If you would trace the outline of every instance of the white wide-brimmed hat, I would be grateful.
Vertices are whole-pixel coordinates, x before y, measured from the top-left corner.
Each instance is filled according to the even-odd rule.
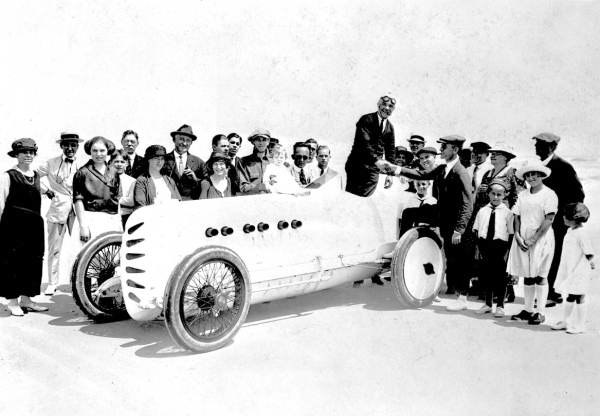
[[[524,179],[524,175],[529,172],[540,172],[544,177],[548,177],[551,173],[551,169],[544,165],[543,165],[541,161],[533,161],[527,160],[522,165],[516,172],[517,177],[522,180]]]
[[[513,159],[517,156],[514,152],[514,148],[508,144],[504,142],[498,142],[491,146],[489,150],[490,153],[495,152],[504,154],[507,158],[508,160]]]

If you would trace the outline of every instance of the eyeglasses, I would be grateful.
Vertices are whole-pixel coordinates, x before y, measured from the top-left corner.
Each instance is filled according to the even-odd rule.
[[[270,139],[262,136],[259,136],[254,138],[254,141],[261,141],[259,142],[269,141],[270,143]]]
[[[303,155],[293,155],[294,159],[304,160],[308,160],[309,158],[309,156]]]

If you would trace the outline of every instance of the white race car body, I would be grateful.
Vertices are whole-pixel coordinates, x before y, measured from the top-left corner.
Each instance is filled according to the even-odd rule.
[[[407,196],[398,185],[386,190],[379,186],[375,194],[367,198],[355,196],[335,187],[325,186],[306,196],[269,194],[184,202],[144,207],[135,211],[129,219],[122,240],[120,273],[124,300],[129,315],[136,320],[152,320],[162,312],[166,286],[174,269],[186,256],[203,247],[218,246],[228,248],[239,256],[247,268],[251,287],[251,304],[317,291],[346,282],[370,277],[377,273],[382,255],[393,250],[397,240],[397,208]],[[257,227],[253,232],[243,232],[246,225]],[[219,232],[211,238],[206,234],[210,228]],[[259,231],[260,223],[269,225],[267,230]]]

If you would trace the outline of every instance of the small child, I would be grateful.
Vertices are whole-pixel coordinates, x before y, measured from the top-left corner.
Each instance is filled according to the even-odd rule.
[[[494,179],[489,183],[488,188],[489,203],[482,207],[477,213],[472,229],[477,236],[477,244],[481,261],[480,274],[484,281],[485,304],[475,313],[479,314],[492,313],[494,295],[497,297],[497,304],[494,316],[500,318],[505,316],[504,307],[504,301],[507,285],[505,274],[506,266],[506,257],[509,247],[510,236],[513,232],[513,214],[503,201],[509,189],[508,183],[501,179]]]
[[[554,253],[555,240],[551,226],[558,209],[558,199],[555,192],[543,184],[542,179],[549,176],[551,170],[539,161],[535,161],[520,168],[516,173],[520,180],[524,178],[530,187],[519,194],[516,202],[512,209],[514,216],[514,237],[509,254],[506,272],[513,276],[523,277],[524,283],[524,297],[525,309],[510,318],[511,320],[527,322],[531,325],[539,325],[545,321],[545,311],[548,292],[547,278],[551,265]],[[534,314],[534,302],[537,298],[537,310]]]
[[[429,194],[428,190],[431,185],[431,181],[427,180],[416,180],[414,182],[416,189],[416,193],[410,193],[410,194],[399,219],[399,233],[400,237],[411,228],[421,223],[426,223],[432,225],[437,225],[437,200]]]
[[[565,330],[571,334],[585,333],[585,319],[586,315],[585,300],[589,287],[595,265],[593,260],[594,254],[589,234],[583,225],[588,219],[590,214],[588,208],[582,203],[572,203],[565,206],[564,222],[568,229],[563,242],[562,254],[555,284],[556,291],[567,297],[564,307],[564,319],[550,327],[555,330]]]
[[[285,166],[285,162],[288,157],[284,148],[281,144],[274,144],[272,152],[272,163],[266,166],[263,176],[263,182],[271,193],[279,193],[300,195],[309,193],[310,191],[302,189],[296,182],[290,170],[290,168]]]

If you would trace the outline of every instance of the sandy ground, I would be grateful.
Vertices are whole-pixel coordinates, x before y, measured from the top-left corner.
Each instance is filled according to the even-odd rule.
[[[85,319],[73,302],[67,285],[51,299],[40,295],[39,300],[49,305],[51,312],[15,318],[0,306],[0,414],[54,415],[87,414],[164,414],[171,411],[183,415],[213,412],[234,415],[279,414],[353,415],[358,414],[393,415],[403,414],[522,415],[593,415],[600,406],[600,360],[600,283],[596,283],[589,298],[588,331],[584,336],[552,332],[547,325],[534,327],[472,313],[481,303],[470,298],[470,312],[447,313],[448,298],[421,310],[401,310],[388,283],[382,288],[368,283],[357,290],[347,285],[304,296],[251,307],[247,321],[230,345],[208,354],[190,354],[175,347],[161,322],[140,323],[131,320],[106,324],[94,324]],[[597,181],[585,183],[589,206],[597,213],[600,187]],[[562,307],[548,309],[547,322],[554,322],[561,316]],[[516,313],[523,307],[521,298],[506,307],[509,314]],[[597,221],[589,224],[598,237]]]

